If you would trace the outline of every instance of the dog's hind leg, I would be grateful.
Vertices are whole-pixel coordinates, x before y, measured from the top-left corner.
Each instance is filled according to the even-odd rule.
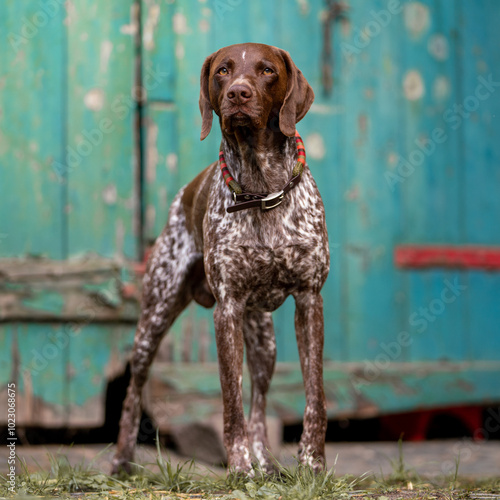
[[[252,311],[246,311],[243,330],[247,353],[247,362],[251,378],[251,406],[247,430],[252,451],[263,470],[268,473],[275,472],[276,468],[271,456],[266,425],[266,397],[273,373],[276,359],[276,343],[271,313]]]
[[[149,260],[143,283],[142,309],[135,338],[131,360],[131,378],[122,412],[116,453],[112,463],[112,473],[116,474],[122,469],[130,473],[130,463],[133,459],[141,413],[141,396],[143,387],[147,379],[149,369],[162,337],[193,297],[193,270],[199,267],[199,260],[203,257],[196,252],[194,243],[186,228],[185,217],[179,195],[172,205],[168,224],[156,243]]]
[[[323,385],[323,355],[324,335],[323,302],[321,294],[305,291],[295,295],[296,306],[295,325],[300,361],[304,381],[306,400],[302,434],[299,445],[299,459],[301,463],[311,466],[316,472],[325,468],[325,436],[327,425],[326,403]]]

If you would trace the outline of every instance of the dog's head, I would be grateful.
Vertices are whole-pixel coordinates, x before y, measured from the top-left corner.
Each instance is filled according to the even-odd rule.
[[[251,43],[246,43],[229,46],[221,49],[206,58],[201,71],[199,104],[202,117],[201,141],[205,138],[211,130],[213,111],[220,117],[223,131],[232,135],[236,127],[245,127],[260,129],[274,125],[279,119],[279,129],[285,136],[293,136],[295,132],[295,124],[303,118],[309,109],[314,99],[314,92],[287,52],[273,46]]]

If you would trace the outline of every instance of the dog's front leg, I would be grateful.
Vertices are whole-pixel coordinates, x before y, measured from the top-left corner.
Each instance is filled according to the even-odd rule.
[[[214,314],[215,331],[223,402],[224,434],[224,441],[228,458],[228,465],[233,471],[246,473],[251,470],[251,459],[247,432],[243,409],[242,396],[243,333],[243,323],[244,305],[227,300],[217,304]]]
[[[267,434],[266,419],[266,397],[274,370],[276,358],[276,342],[271,313],[267,313],[255,311],[247,311],[244,320],[244,338],[246,347],[248,367],[251,378],[251,404],[248,425],[248,431],[250,446],[263,471],[270,473],[277,472],[271,453]]]
[[[326,405],[323,384],[323,351],[324,337],[323,302],[320,293],[303,292],[295,296],[296,304],[295,325],[301,366],[304,382],[306,397],[306,406],[304,415],[303,430],[299,446],[299,459],[301,463],[311,465],[317,472],[325,467],[325,438],[327,423]]]

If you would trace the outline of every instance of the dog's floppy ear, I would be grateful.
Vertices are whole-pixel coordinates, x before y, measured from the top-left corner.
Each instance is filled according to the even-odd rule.
[[[279,115],[279,126],[282,133],[287,136],[294,136],[295,132],[295,124],[303,118],[309,109],[314,99],[314,94],[313,90],[301,72],[292,60],[288,52],[279,49],[285,63],[287,71],[287,88],[285,97]]]
[[[209,92],[209,77],[211,64],[214,54],[212,54],[205,59],[202,67],[200,79],[200,91],[199,106],[202,117],[202,124],[200,140],[204,140],[210,132],[213,119],[213,108],[210,101]]]

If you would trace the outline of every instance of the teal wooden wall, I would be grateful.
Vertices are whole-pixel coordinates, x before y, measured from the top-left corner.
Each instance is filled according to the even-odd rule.
[[[332,258],[331,274],[324,288],[326,337],[325,354],[331,415],[352,411],[393,411],[427,405],[500,401],[497,379],[500,369],[500,276],[493,272],[434,268],[421,272],[396,269],[392,251],[399,244],[500,245],[500,86],[500,50],[496,42],[500,5],[494,0],[349,0],[346,13],[330,26],[332,92],[325,92],[323,78],[324,24],[327,14],[324,1],[162,0],[76,1],[68,11],[61,0],[5,0],[0,6],[0,30],[7,43],[0,56],[0,266],[9,270],[0,285],[5,298],[0,304],[1,331],[9,350],[21,337],[28,347],[40,343],[47,328],[38,321],[84,321],[90,345],[102,350],[103,359],[123,359],[132,337],[137,295],[132,265],[165,224],[170,202],[179,188],[216,157],[220,135],[216,126],[204,142],[198,141],[201,122],[198,107],[199,73],[204,57],[222,46],[247,40],[275,45],[288,50],[315,90],[316,102],[298,128],[305,141],[309,164],[319,185],[326,205]],[[162,349],[163,358],[177,362],[158,367],[154,376],[171,381],[186,377],[183,363],[192,362],[191,373],[207,371],[201,363],[216,361],[211,312],[192,306],[178,321]],[[295,374],[298,358],[293,331],[293,304],[290,300],[275,315],[279,362],[292,395],[300,393]],[[21,280],[12,269],[36,258],[42,267],[29,290],[30,274]],[[43,270],[47,262],[56,262],[66,281],[63,289]],[[92,343],[94,336],[116,336],[117,348]],[[79,301],[90,301],[94,317],[76,312]],[[3,381],[14,370],[8,355],[0,367]],[[432,398],[424,381],[437,376]],[[99,262],[90,272],[74,262]],[[65,388],[62,409],[73,401]],[[112,270],[117,269],[110,294],[107,288]],[[286,403],[276,391],[276,408]],[[304,404],[298,394],[293,408]]]

